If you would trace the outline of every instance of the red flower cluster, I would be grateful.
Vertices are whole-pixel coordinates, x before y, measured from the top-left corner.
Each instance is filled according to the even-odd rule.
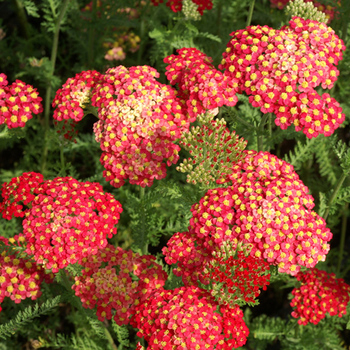
[[[214,256],[205,267],[205,272],[204,277],[210,280],[211,293],[220,304],[233,306],[241,302],[248,303],[255,303],[255,299],[259,296],[261,287],[264,291],[269,283],[270,274],[266,274],[269,269],[269,265],[264,259],[249,255],[249,251],[243,248],[242,250],[237,248],[236,251],[232,251],[233,246],[225,244],[221,249],[221,252],[215,252]]]
[[[270,263],[278,266],[280,272],[285,272],[293,275],[297,274],[301,266],[314,267],[318,261],[323,261],[329,250],[329,242],[332,236],[323,218],[319,217],[312,209],[314,205],[312,196],[307,194],[308,189],[301,181],[291,165],[266,152],[245,151],[246,155],[244,160],[233,166],[233,173],[220,182],[231,180],[233,185],[224,188],[210,189],[200,201],[191,208],[193,216],[190,222],[189,232],[174,236],[168,243],[169,248],[164,250],[168,263],[179,262],[175,273],[184,275],[184,280],[192,280],[192,284],[196,283],[199,267],[207,257],[211,255],[215,246],[221,245],[226,241],[238,241],[251,246],[251,255],[264,258]],[[194,253],[189,250],[199,250]]]
[[[309,323],[317,324],[325,317],[327,312],[331,316],[336,316],[341,317],[346,314],[346,309],[350,299],[349,295],[350,291],[350,286],[345,283],[343,279],[337,279],[334,273],[329,273],[314,268],[305,272],[299,272],[296,276],[297,280],[301,282],[301,286],[297,288],[293,289],[292,293],[294,297],[291,302],[291,306],[296,308],[296,310],[292,312],[292,317],[299,318],[298,323],[301,325],[305,325]]]
[[[4,250],[0,255],[0,304],[4,299],[6,297],[10,297],[15,303],[19,303],[23,300],[27,298],[34,300],[40,297],[41,293],[40,288],[41,283],[44,281],[48,283],[52,281],[53,275],[46,274],[42,267],[38,265],[34,262],[28,259],[23,257],[21,253],[17,250],[21,245],[25,243],[25,237],[22,235],[18,235],[9,239],[0,237],[0,241],[11,247],[10,250]]]
[[[0,125],[6,123],[8,128],[23,127],[28,120],[32,118],[32,113],[37,114],[42,112],[43,108],[41,103],[42,99],[39,96],[37,90],[21,81],[17,80],[9,86],[6,74],[0,73]]]
[[[304,0],[305,3],[310,2],[312,2],[315,7],[320,11],[326,14],[326,16],[328,19],[328,24],[333,20],[335,13],[335,7],[334,7],[330,5],[324,5],[314,0]],[[272,7],[276,7],[281,10],[291,1],[289,0],[270,0]]]
[[[115,226],[119,219],[122,208],[119,202],[110,194],[104,193],[101,185],[97,183],[80,182],[70,177],[44,181],[41,174],[31,173],[25,173],[21,176],[12,180],[9,184],[5,183],[2,188],[2,194],[3,200],[0,204],[0,210],[4,218],[10,219],[14,216],[21,217],[26,216],[23,222],[24,234],[27,244],[26,252],[34,257],[37,263],[44,264],[46,268],[51,269],[55,272],[88,256],[95,254],[97,250],[106,246],[107,242],[106,237],[110,238],[117,233]],[[29,207],[24,209],[21,203]]]
[[[135,308],[146,298],[154,293],[154,291],[163,287],[167,278],[167,274],[162,270],[161,266],[155,263],[155,257],[149,255],[141,256],[131,251],[125,251],[121,248],[114,248],[111,244],[90,257],[82,259],[82,264],[84,268],[82,277],[75,277],[76,281],[72,288],[77,296],[79,296],[85,308],[92,308],[97,307],[97,315],[99,320],[111,319],[114,312],[114,321],[119,325],[128,324],[130,316],[135,312]]]
[[[297,131],[302,131],[310,138],[315,137],[319,134],[331,135],[338,126],[344,121],[345,117],[338,102],[327,94],[319,95],[314,88],[321,84],[323,88],[331,88],[336,80],[339,72],[335,67],[342,58],[342,51],[346,49],[343,43],[331,28],[322,23],[297,17],[293,17],[288,26],[284,26],[279,30],[275,30],[267,26],[253,26],[231,33],[233,37],[223,55],[223,61],[219,67],[225,69],[225,75],[230,77],[240,85],[241,91],[250,95],[249,100],[254,107],[260,107],[263,113],[272,112],[276,114],[276,124],[285,130],[289,125],[294,124]]]
[[[34,199],[36,195],[34,194],[35,189],[44,181],[42,175],[38,173],[32,172],[27,172],[18,177],[11,179],[10,183],[5,183],[2,185],[1,192],[2,201],[0,203],[0,213],[2,213],[3,218],[9,220],[13,217],[24,217],[26,209],[23,209],[23,205],[27,205],[31,203]]]
[[[188,130],[189,122],[183,113],[181,105],[172,88],[155,80],[159,75],[155,69],[147,66],[136,66],[128,69],[122,66],[118,66],[107,71],[102,80],[95,88],[92,98],[92,104],[99,108],[99,120],[94,126],[94,132],[103,152],[101,158],[101,163],[105,166],[104,176],[113,186],[118,187],[123,185],[125,179],[129,179],[130,183],[139,185],[143,187],[152,185],[154,179],[163,179],[166,175],[166,164],[169,166],[178,161],[179,147],[172,142],[179,138],[182,130]]]
[[[145,349],[139,341],[137,344],[137,346],[135,350],[145,350]]]
[[[192,2],[198,6],[198,11],[202,16],[204,12],[204,10],[208,10],[212,9],[213,5],[213,4],[212,0],[192,0]],[[166,6],[167,6],[174,12],[178,12],[182,10],[182,6],[183,0],[167,0]],[[154,6],[157,6],[165,0],[151,0]]]
[[[165,58],[163,62],[168,63],[166,75],[172,85],[179,84],[179,96],[183,101],[186,106],[187,111],[191,117],[191,121],[194,121],[197,115],[203,113],[208,109],[210,110],[225,105],[230,106],[234,106],[238,100],[235,94],[238,90],[238,86],[236,82],[227,76],[225,76],[212,65],[212,59],[200,51],[194,48],[185,48],[177,50],[177,55],[171,55]]]
[[[56,95],[51,106],[55,109],[53,118],[59,121],[70,119],[72,119],[77,122],[83,118],[84,114],[83,108],[90,102],[93,87],[100,81],[102,75],[96,71],[85,71],[76,74],[74,78],[69,78],[61,89],[57,90]]]
[[[237,305],[233,308],[225,307],[220,307],[220,313],[216,312],[218,306],[205,291],[195,287],[184,287],[173,290],[167,290],[161,289],[150,296],[149,299],[142,303],[136,308],[136,312],[131,321],[131,325],[139,329],[138,336],[144,337],[148,344],[148,350],[164,350],[171,349],[175,350],[186,349],[227,349],[237,348],[245,344],[249,331],[243,320],[243,314]]]

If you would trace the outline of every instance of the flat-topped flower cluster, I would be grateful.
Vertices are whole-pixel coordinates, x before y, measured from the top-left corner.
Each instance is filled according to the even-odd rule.
[[[110,194],[104,192],[101,185],[97,183],[80,182],[70,177],[56,178],[52,180],[44,180],[42,175],[37,173],[24,173],[23,175],[3,184],[2,189],[2,200],[0,208],[4,218],[9,219],[13,216],[25,217],[22,224],[26,245],[26,252],[34,257],[36,262],[55,272],[69,265],[80,261],[85,257],[96,254],[99,249],[104,248],[107,244],[107,240],[117,233],[116,225],[122,211],[121,204]]]
[[[231,33],[233,37],[223,55],[223,60],[219,68],[226,69],[224,74],[237,81],[241,91],[249,95],[249,102],[256,107],[260,107],[263,113],[276,113],[276,125],[284,129],[293,124],[297,131],[302,131],[310,138],[315,137],[320,134],[328,136],[346,119],[338,102],[327,93],[320,95],[316,92],[315,88],[320,85],[324,88],[331,89],[340,72],[335,67],[342,58],[342,53],[345,49],[344,43],[330,27],[316,21],[293,17],[289,24],[278,30],[265,26],[253,26]]]

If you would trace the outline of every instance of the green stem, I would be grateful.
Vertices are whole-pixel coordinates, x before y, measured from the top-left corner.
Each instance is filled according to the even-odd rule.
[[[330,208],[335,200],[342,185],[344,181],[348,175],[344,173],[342,173],[342,175],[335,186],[334,190],[330,199],[329,200],[328,206],[326,211],[323,217],[326,220],[329,214]]]
[[[142,249],[141,248],[142,252],[143,255],[147,254],[148,250],[147,236],[146,227],[146,221],[145,208],[144,201],[145,193],[145,189],[146,188],[142,187],[140,189],[140,197],[141,215],[141,220],[143,224],[144,229],[143,231],[142,244],[143,242]]]
[[[63,153],[64,148],[63,144],[60,144],[60,154],[61,168],[61,172],[63,177],[67,176],[66,175],[66,169],[65,164],[64,151]]]
[[[347,212],[349,207],[349,203],[346,203],[344,207],[342,218],[341,234],[339,250],[339,254],[337,267],[336,274],[338,275],[340,271],[343,257],[345,242],[347,226]]]
[[[264,127],[268,118],[270,114],[268,113],[266,114],[264,114],[261,120],[260,124],[256,130],[257,134],[258,152],[263,151],[263,139]]]
[[[88,46],[88,63],[89,69],[93,68],[94,57],[94,53],[95,49],[94,50],[95,34],[95,27],[97,8],[97,0],[93,0],[92,3],[92,18],[89,29]]]
[[[137,65],[141,64],[143,52],[149,38],[148,33],[146,26],[146,23],[151,21],[150,20],[149,15],[148,9],[149,11],[149,4],[147,4],[151,2],[146,2],[146,4],[143,8],[143,10],[141,14],[140,23],[140,38],[141,40],[139,50],[138,49]],[[145,20],[145,16],[147,16],[147,22]]]
[[[218,5],[217,14],[216,27],[217,25],[217,35],[220,36],[220,30],[222,19],[222,10],[223,4],[222,6],[222,1],[220,0]]]
[[[20,24],[22,35],[26,38],[24,39],[29,39],[29,28],[30,28],[24,8],[21,0],[13,0],[13,2],[15,6],[17,15]]]
[[[268,113],[268,117],[267,121],[268,127],[268,134],[270,140],[272,137],[272,117],[273,119],[272,113]],[[270,152],[270,147],[268,147],[267,151]]]
[[[255,0],[251,0],[248,16],[246,24],[246,27],[250,26],[252,18],[252,16],[255,4]]]
[[[46,93],[45,98],[44,123],[44,146],[42,156],[41,173],[44,174],[46,167],[47,158],[48,152],[49,134],[50,120],[50,109],[52,89],[51,80],[54,74],[57,55],[59,37],[60,27],[62,21],[66,12],[70,0],[64,0],[61,9],[60,13],[57,19],[56,26],[53,38],[53,42],[52,46],[50,62],[51,64],[51,68],[49,72],[49,79],[47,83]]]
[[[253,125],[246,121],[242,118],[235,114],[234,117],[238,121],[244,125],[248,128],[252,129],[256,128]]]
[[[104,327],[104,331],[109,344],[110,344],[111,348],[115,350],[118,350],[118,348],[114,342],[113,338],[110,333],[105,324],[103,322]]]
[[[72,292],[72,284],[69,280],[69,279],[65,270],[63,270],[62,273],[61,283],[65,288],[68,292]],[[114,350],[118,350],[117,346],[115,344],[113,339],[104,322],[102,322],[102,323],[104,327],[105,334],[107,338],[109,343]],[[76,304],[77,308],[79,311],[83,311],[82,314],[86,316],[84,317],[87,317],[85,310],[81,304],[79,299],[75,296],[72,297],[78,299]]]

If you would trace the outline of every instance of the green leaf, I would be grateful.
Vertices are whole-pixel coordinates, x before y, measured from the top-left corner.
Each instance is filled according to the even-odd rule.
[[[38,8],[32,0],[24,0],[23,3],[23,5],[26,10],[28,14],[28,15],[34,17],[38,18],[41,16],[38,13],[39,9]]]
[[[39,306],[37,303],[34,307],[30,306],[23,311],[19,311],[15,318],[9,322],[5,324],[0,326],[0,338],[6,339],[8,337],[12,336],[16,331],[30,323],[33,319],[42,315],[49,314],[53,308],[57,307],[61,300],[61,296],[56,296],[54,299],[48,300]]]

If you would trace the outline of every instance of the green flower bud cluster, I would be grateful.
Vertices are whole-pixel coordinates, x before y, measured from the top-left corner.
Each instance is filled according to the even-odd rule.
[[[183,173],[188,173],[187,178],[188,183],[196,184],[198,183],[207,186],[226,175],[231,173],[232,165],[238,162],[243,156],[243,151],[248,143],[243,139],[238,137],[234,131],[230,132],[227,127],[224,119],[213,120],[214,116],[212,113],[208,112],[197,117],[197,122],[201,125],[191,127],[190,131],[183,134],[179,144],[191,154],[191,158],[185,159],[176,169]]]
[[[326,23],[327,23],[328,20],[326,14],[320,11],[314,6],[312,2],[307,2],[307,3],[302,0],[293,0],[295,1],[290,1],[286,8],[285,7],[285,11],[287,15],[300,17],[306,19],[315,20],[319,22]]]
[[[199,12],[198,11],[198,5],[197,5],[191,1],[193,0],[184,0],[183,3],[182,7],[182,11],[186,19],[195,21],[199,21],[201,18],[201,16]]]

